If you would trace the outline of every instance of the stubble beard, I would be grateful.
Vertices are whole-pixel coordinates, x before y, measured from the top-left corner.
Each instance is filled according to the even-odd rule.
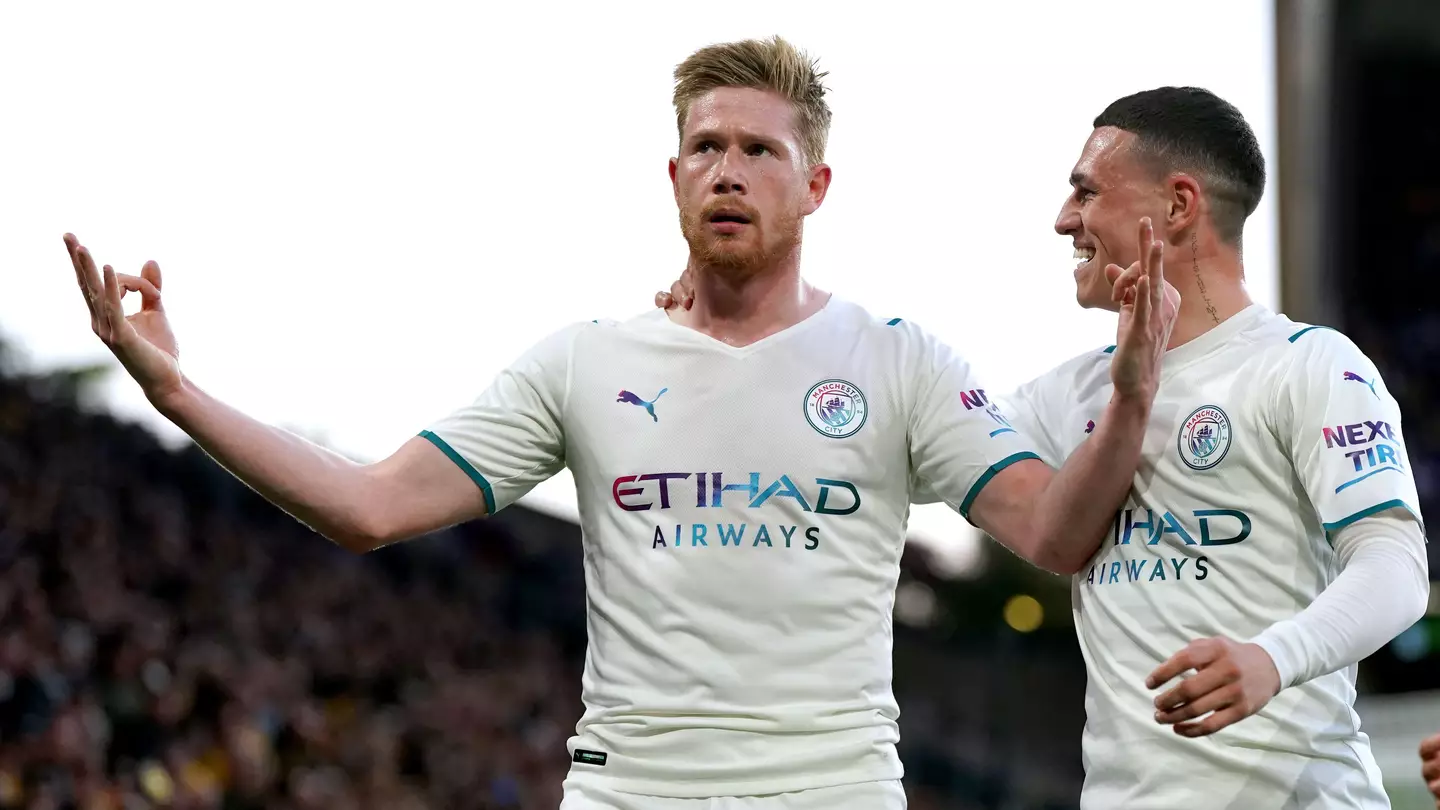
[[[759,275],[775,266],[800,243],[802,217],[797,214],[785,214],[771,222],[763,222],[752,213],[750,227],[756,232],[737,235],[718,235],[709,231],[708,220],[709,210],[694,213],[686,207],[679,211],[682,234],[689,247],[692,262],[700,268],[717,274],[721,278],[732,283],[740,283]],[[772,240],[765,239],[770,230],[779,238]]]

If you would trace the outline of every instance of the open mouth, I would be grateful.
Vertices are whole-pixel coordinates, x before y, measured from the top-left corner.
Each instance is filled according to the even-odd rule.
[[[739,225],[750,224],[751,220],[747,217],[737,212],[722,211],[711,215],[709,219],[710,223],[729,223]]]
[[[1078,269],[1086,264],[1094,258],[1096,251],[1094,248],[1084,247],[1075,247],[1073,256],[1076,260],[1076,269]]]

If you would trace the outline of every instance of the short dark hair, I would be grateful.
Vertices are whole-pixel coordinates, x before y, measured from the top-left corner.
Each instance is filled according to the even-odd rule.
[[[1095,128],[1114,127],[1134,134],[1140,155],[1151,161],[1158,172],[1184,171],[1195,175],[1202,183],[1211,202],[1212,220],[1218,235],[1227,242],[1238,245],[1245,220],[1256,209],[1263,193],[1266,177],[1265,162],[1256,137],[1238,109],[1208,90],[1191,87],[1163,87],[1129,95],[1110,104],[1093,122]]]

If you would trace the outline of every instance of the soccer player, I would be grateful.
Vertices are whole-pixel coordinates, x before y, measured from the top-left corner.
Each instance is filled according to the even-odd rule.
[[[1181,303],[1133,492],[1072,587],[1076,627],[1088,670],[1083,808],[1388,808],[1376,765],[1354,710],[1355,664],[1423,616],[1428,594],[1428,572],[1417,496],[1403,441],[1399,408],[1371,361],[1341,333],[1292,321],[1252,302],[1245,290],[1241,250],[1242,225],[1261,199],[1265,175],[1263,157],[1251,129],[1236,108],[1203,89],[1161,88],[1117,100],[1095,119],[1054,229],[1075,243],[1077,299],[1085,307],[1111,308],[1132,280],[1146,243],[1135,244],[1131,223],[1149,217],[1166,245]],[[1056,465],[1088,440],[1110,396],[1114,346],[1082,355],[1001,398],[1014,426],[1038,439],[1043,459]],[[688,305],[692,291],[684,275],[656,305]]]
[[[1100,114],[1070,178],[1072,188],[1054,227],[1075,246],[1077,297],[1082,306],[1110,306],[1116,269],[1136,259],[1126,224],[1138,215],[1150,216],[1167,247],[1182,298],[1134,491],[1093,560],[1072,582],[1076,627],[1089,670],[1083,807],[1352,808],[1388,808],[1377,766],[1353,708],[1356,664],[1419,619],[1428,599],[1428,571],[1416,488],[1405,449],[1399,408],[1370,359],[1338,331],[1295,322],[1252,302],[1244,288],[1242,225],[1261,199],[1265,165],[1253,131],[1236,108],[1203,89],[1166,87],[1119,99]],[[1008,402],[1049,460],[1061,460],[1078,444],[1107,392],[1108,349],[1086,353],[1022,387]]]
[[[183,375],[161,301],[161,271],[151,261],[138,277],[96,272],[89,250],[65,238],[97,332],[158,408],[224,466],[278,506],[345,548],[363,551],[496,512],[566,465],[574,472],[584,540],[589,642],[582,685],[585,711],[572,740],[563,808],[692,808],[691,798],[764,797],[706,802],[707,808],[899,808],[905,806],[890,658],[892,605],[909,504],[916,497],[941,497],[1019,555],[1051,570],[1074,572],[1083,565],[1131,486],[1174,313],[1166,296],[1158,241],[1147,246],[1130,284],[1109,372],[1114,394],[1095,411],[1096,429],[1057,472],[1038,460],[1030,439],[1012,427],[959,356],[917,327],[897,319],[879,319],[802,281],[799,264],[803,219],[820,208],[832,177],[823,155],[831,116],[819,74],[808,58],[779,38],[709,46],[688,57],[675,71],[679,153],[668,166],[696,289],[693,309],[671,316],[656,310],[624,323],[592,322],[564,328],[523,355],[478,397],[376,464],[358,464],[247,417],[208,395]],[[121,298],[138,290],[142,310],[126,318]]]

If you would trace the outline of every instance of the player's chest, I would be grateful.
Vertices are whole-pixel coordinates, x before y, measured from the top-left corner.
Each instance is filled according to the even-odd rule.
[[[1191,499],[1203,499],[1218,491],[1240,493],[1273,487],[1267,472],[1284,462],[1277,439],[1266,421],[1268,389],[1261,380],[1244,380],[1243,376],[1218,369],[1213,373],[1198,372],[1165,380],[1154,403],[1147,428],[1137,480]],[[1087,395],[1080,398],[1060,429],[1067,450],[1073,451],[1091,435],[1104,415],[1114,389],[1108,385],[1091,387]]]
[[[892,474],[905,457],[908,407],[894,370],[853,357],[779,353],[767,358],[733,358],[701,352],[679,352],[666,357],[615,358],[576,369],[566,405],[567,452],[572,464],[588,464],[607,473],[664,467],[677,470],[726,470],[729,477],[759,471],[762,477],[805,471],[802,479],[844,470],[848,476]]]

